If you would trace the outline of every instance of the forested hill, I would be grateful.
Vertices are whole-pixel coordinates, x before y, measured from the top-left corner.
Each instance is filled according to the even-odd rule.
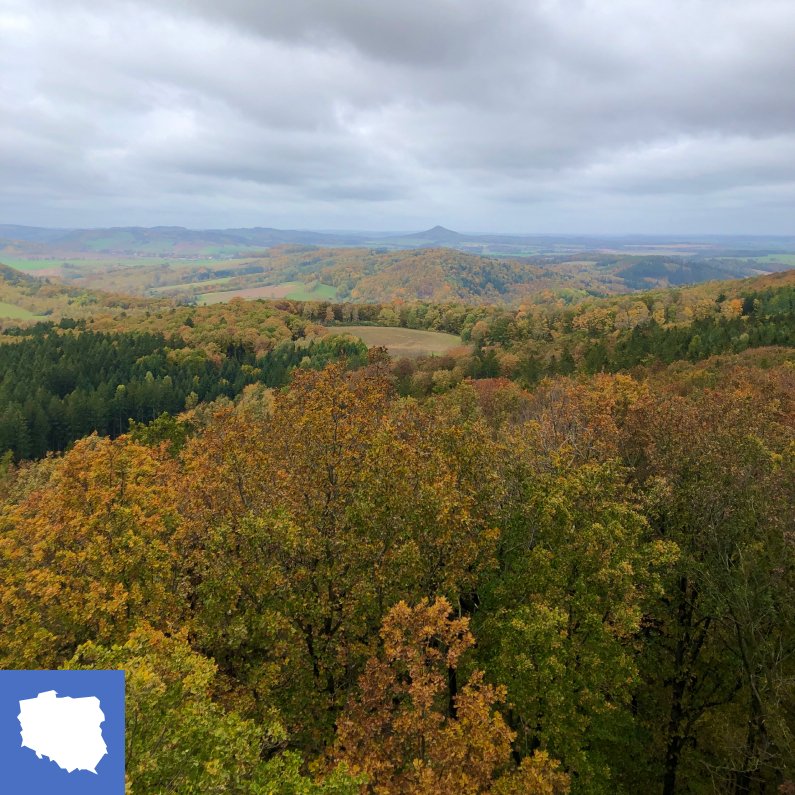
[[[321,250],[292,253],[285,252],[282,259],[273,251],[270,259],[259,260],[267,273],[270,266],[286,268],[284,278],[316,279],[336,288],[338,298],[366,303],[422,300],[435,303],[453,301],[477,304],[518,304],[546,291],[578,299],[647,290],[657,287],[680,286],[759,273],[760,263],[658,255],[604,255],[596,251],[564,256],[504,257],[478,255],[436,246],[407,251],[386,251],[354,249]]]
[[[91,432],[114,436],[126,432],[130,421],[151,421],[162,413],[176,414],[199,403],[238,398],[249,385],[277,387],[287,383],[294,368],[317,368],[344,358],[350,368],[366,362],[365,344],[347,332],[354,313],[349,303],[240,301],[204,307],[178,306],[161,301],[110,313],[107,308],[86,319],[45,322],[8,329],[0,340],[0,453],[10,451],[16,460],[39,457],[50,451],[60,451]],[[565,300],[528,304],[514,310],[498,306],[416,303],[367,304],[356,307],[356,322],[384,326],[385,330],[406,328],[448,332],[461,337],[461,345],[440,356],[422,356],[390,362],[390,370],[398,393],[420,398],[449,391],[467,379],[509,378],[527,389],[549,376],[631,371],[762,348],[795,346],[795,271],[755,279],[568,304]]]
[[[4,283],[8,285],[15,285],[26,284],[31,285],[35,283],[35,280],[31,277],[24,274],[19,271],[9,267],[7,265],[0,263],[0,283]]]
[[[443,229],[404,237],[408,248],[383,245],[336,246],[319,235],[310,243],[288,243],[275,239],[266,247],[237,250],[210,245],[204,254],[176,242],[163,253],[147,249],[146,239],[177,239],[189,230],[115,230],[107,240],[140,240],[142,250],[60,252],[9,252],[10,264],[40,279],[59,281],[81,290],[114,291],[201,303],[227,300],[234,296],[306,299],[381,303],[394,300],[516,305],[548,291],[572,300],[765,273],[792,266],[794,254],[762,254],[756,250],[724,252],[696,246],[684,249],[640,246],[638,250],[604,247],[591,250],[581,247],[522,252],[511,255],[485,246],[471,246],[467,239]],[[36,312],[37,307],[29,302],[23,309]]]
[[[404,252],[387,252],[362,255],[356,250],[350,252],[350,260],[337,253],[332,261],[317,270],[319,281],[335,286],[340,296],[367,303],[380,303],[393,300],[423,300],[431,302],[459,301],[469,303],[490,303],[514,300],[517,295],[532,291],[534,281],[539,289],[551,276],[537,264],[521,259],[500,259],[466,254],[447,248],[430,248]]]
[[[13,326],[22,321],[34,323],[49,318],[84,318],[100,312],[119,312],[144,306],[153,303],[135,296],[106,292],[66,285],[60,282],[40,279],[0,263],[0,329]]]

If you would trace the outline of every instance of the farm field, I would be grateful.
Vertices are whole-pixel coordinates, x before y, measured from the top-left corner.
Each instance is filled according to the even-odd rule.
[[[301,282],[287,283],[292,284],[293,288],[285,297],[292,300],[317,301],[327,300],[330,301],[336,299],[336,288],[332,286],[323,284],[317,284],[311,288],[307,285]]]
[[[253,299],[262,298],[268,299],[285,298],[292,300],[311,301],[333,300],[336,293],[336,288],[326,285],[319,285],[313,289],[308,289],[304,283],[295,281],[277,284],[206,293],[200,295],[196,298],[200,304],[210,304],[226,302],[235,298]]]
[[[754,258],[757,262],[764,263],[779,263],[793,267],[795,267],[795,254],[789,253],[784,254],[771,254]]]
[[[30,319],[36,317],[34,313],[24,308],[14,304],[2,301],[0,301],[0,318],[23,319]]]
[[[9,267],[24,272],[33,272],[60,268],[67,262],[74,264],[80,261],[73,261],[61,259],[28,259],[8,258],[0,256],[0,262]]]
[[[416,357],[437,354],[443,354],[455,347],[460,347],[462,342],[459,336],[440,332],[394,327],[360,326],[338,326],[337,329],[358,337],[370,347],[381,346],[386,347],[392,357]]]
[[[30,272],[30,275],[63,277],[90,289],[157,295],[164,291],[188,288],[200,291],[208,289],[210,285],[219,284],[221,279],[231,280],[232,276],[229,272],[251,261],[198,258],[163,258],[137,257],[117,258],[67,260],[70,269],[64,267]],[[214,278],[201,279],[202,275]]]
[[[47,258],[34,258],[6,257],[0,254],[0,262],[14,269],[27,272],[61,267],[65,264],[78,268],[89,270],[99,270],[111,267],[163,266],[167,265],[174,269],[205,268],[212,269],[234,267],[251,261],[250,258],[198,257],[128,256],[98,256]]]
[[[283,284],[279,285],[271,285],[213,292],[203,293],[196,297],[199,304],[208,304],[223,303],[231,300],[235,298],[252,299],[256,299],[261,298],[265,299],[280,298],[285,298],[292,287],[292,284]]]
[[[209,285],[226,284],[235,277],[229,276],[212,279],[208,279],[194,282],[184,283],[180,283],[161,285],[150,288],[151,292],[155,293],[169,290],[201,288]]]

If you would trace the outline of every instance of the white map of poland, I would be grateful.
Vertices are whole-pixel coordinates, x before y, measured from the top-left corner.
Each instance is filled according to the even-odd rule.
[[[47,757],[69,773],[78,770],[89,771],[96,774],[96,766],[107,753],[107,747],[102,735],[100,725],[106,718],[100,707],[100,700],[95,696],[79,698],[65,697],[59,698],[55,690],[40,693],[36,698],[20,700],[20,712],[18,717],[21,729],[22,746],[33,750],[39,758]]]

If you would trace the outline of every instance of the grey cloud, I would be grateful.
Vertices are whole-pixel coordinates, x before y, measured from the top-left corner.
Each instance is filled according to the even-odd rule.
[[[252,0],[229,0],[219,3],[209,0],[173,0],[170,4],[175,10],[194,13],[198,10],[209,18],[236,26],[239,30],[266,38],[297,42],[321,48],[341,44],[355,48],[373,59],[416,65],[460,64],[479,52],[482,42],[493,40],[487,33],[497,30],[510,30],[506,23],[511,17],[511,4],[502,0],[492,0],[488,3],[456,0],[404,0],[399,3],[364,2],[360,0],[274,0],[267,2]]]
[[[772,223],[791,227],[795,148],[795,6],[787,0],[671,0],[665,3],[497,0],[413,0],[389,4],[344,0],[157,0],[0,0],[0,207],[7,222],[78,224],[128,223],[271,224],[408,228],[442,221],[474,230],[568,231],[624,231],[677,231],[664,226],[696,219],[711,231],[772,231]]]

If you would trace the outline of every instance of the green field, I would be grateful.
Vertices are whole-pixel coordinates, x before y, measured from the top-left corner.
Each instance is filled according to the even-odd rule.
[[[320,284],[310,290],[303,282],[293,281],[270,285],[251,286],[232,290],[203,293],[196,297],[200,304],[209,304],[226,302],[234,298],[253,299],[272,299],[283,298],[300,301],[329,301],[334,300],[336,293],[336,287]]]
[[[786,254],[772,254],[754,258],[757,262],[764,263],[779,263],[794,267],[795,267],[795,253],[788,253]]]
[[[392,357],[413,357],[443,354],[451,349],[463,345],[460,337],[447,333],[392,327],[362,326],[339,326],[334,329],[360,337],[369,347],[380,346],[386,347]]]
[[[16,305],[2,301],[0,301],[0,318],[23,319],[30,319],[36,317],[36,315],[28,310]]]
[[[308,289],[306,284],[299,282],[288,283],[284,285],[292,284],[293,288],[287,293],[286,298],[293,300],[310,301],[333,301],[336,297],[336,288],[332,286],[323,284],[317,284],[314,288]]]

